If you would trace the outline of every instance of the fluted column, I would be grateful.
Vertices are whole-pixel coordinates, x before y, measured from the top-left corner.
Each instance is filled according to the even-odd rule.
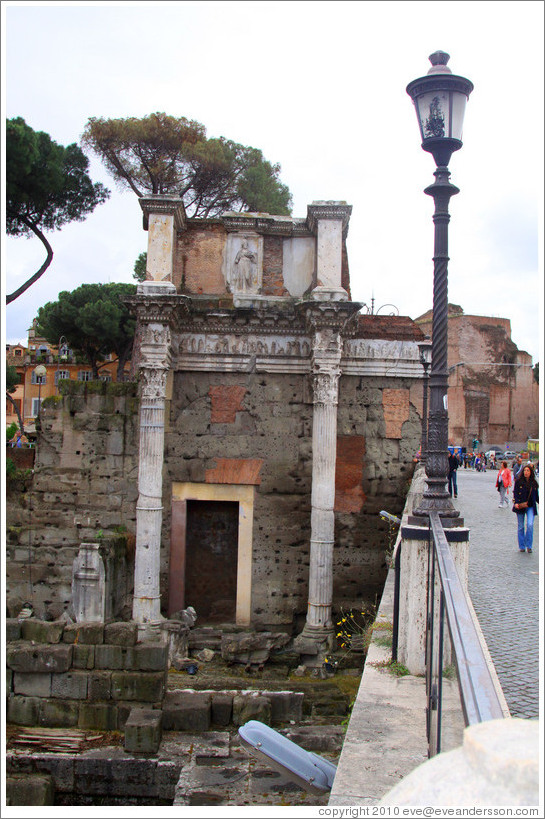
[[[342,344],[339,324],[335,326],[317,326],[314,333],[312,362],[313,382],[313,448],[309,585],[308,610],[303,632],[296,638],[294,646],[301,654],[315,656],[317,665],[321,662],[324,654],[332,645],[334,633],[332,618],[335,479],[336,454],[338,390]]]
[[[170,362],[170,327],[157,321],[146,325],[143,336],[141,365],[139,370],[141,387],[139,453],[138,496],[136,511],[136,546],[133,605],[133,619],[142,624],[154,625],[161,620],[160,605],[160,557],[162,514],[162,478],[164,451],[166,383]]]

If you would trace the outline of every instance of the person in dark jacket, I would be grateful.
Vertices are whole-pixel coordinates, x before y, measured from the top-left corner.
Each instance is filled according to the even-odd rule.
[[[520,552],[532,553],[534,519],[537,514],[537,504],[539,503],[538,484],[535,477],[533,467],[527,463],[515,481],[513,494],[514,500],[513,511],[517,513],[518,535],[518,547]]]
[[[452,497],[454,491],[454,497],[457,498],[457,469],[460,463],[456,454],[449,451],[448,452],[448,490],[451,497]]]

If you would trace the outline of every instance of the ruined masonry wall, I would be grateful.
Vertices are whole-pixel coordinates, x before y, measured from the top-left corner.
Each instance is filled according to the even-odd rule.
[[[306,613],[308,593],[312,452],[312,395],[309,376],[294,374],[231,373],[176,373],[166,442],[161,592],[164,599],[168,597],[168,561],[171,523],[170,504],[173,482],[230,483],[226,460],[245,469],[248,461],[257,466],[256,491],[254,513],[251,617],[254,625],[298,625]],[[383,508],[395,514],[401,511],[414,466],[413,458],[420,441],[421,420],[412,401],[411,380],[344,376],[340,380],[336,485],[336,544],[334,558],[334,605],[359,605],[380,595],[386,574],[387,525],[380,521],[378,513]]]
[[[98,542],[106,571],[107,602],[106,615],[114,617],[121,614],[132,586],[132,555],[137,494],[138,403],[135,383],[62,382],[63,396],[46,400],[42,405],[34,476],[29,492],[8,496],[6,508],[7,528],[6,594],[8,616],[16,615],[24,602],[31,602],[37,616],[55,619],[68,609],[71,597],[72,565],[82,542]]]

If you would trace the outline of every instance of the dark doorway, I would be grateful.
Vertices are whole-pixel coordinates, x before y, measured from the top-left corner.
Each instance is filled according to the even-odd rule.
[[[186,542],[185,589],[185,605],[195,607],[200,623],[207,622],[235,621],[236,607],[238,543],[239,502],[187,500]]]

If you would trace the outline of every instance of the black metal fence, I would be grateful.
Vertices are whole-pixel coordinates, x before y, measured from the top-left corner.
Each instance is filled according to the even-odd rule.
[[[426,720],[429,757],[434,756],[443,749],[443,733],[453,728],[447,721],[456,722],[461,713],[463,717],[462,727],[505,716],[492,674],[472,614],[471,604],[457,572],[452,554],[438,512],[431,512],[429,519],[426,636],[426,685],[427,701]],[[399,623],[399,597],[402,541],[400,541],[395,556],[394,616],[392,650],[392,659],[397,662]],[[457,680],[459,698],[452,708],[452,700],[445,710],[445,688],[451,700],[452,680]]]

